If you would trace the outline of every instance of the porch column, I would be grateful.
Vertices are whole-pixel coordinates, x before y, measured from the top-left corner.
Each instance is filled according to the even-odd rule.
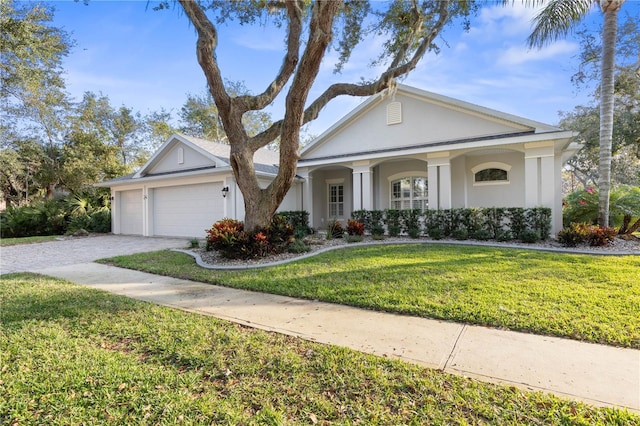
[[[554,145],[552,141],[525,143],[525,207],[529,208],[541,206],[553,208],[555,197],[555,179],[554,154]]]
[[[313,191],[312,193],[313,183],[312,176],[308,170],[303,170],[299,169],[297,174],[304,179],[302,186],[302,206],[303,210],[307,211],[309,215],[309,225],[313,227]]]
[[[362,209],[371,210],[373,209],[373,186],[372,182],[373,176],[369,161],[363,161],[361,162],[355,162],[352,164],[353,178],[353,209],[356,210]]]
[[[428,180],[428,205],[430,209],[450,209],[452,204],[451,185],[451,170],[449,152],[440,152],[438,153],[428,154],[427,158]]]

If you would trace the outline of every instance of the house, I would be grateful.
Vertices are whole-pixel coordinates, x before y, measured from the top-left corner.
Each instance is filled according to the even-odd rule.
[[[562,228],[562,167],[582,146],[572,141],[577,133],[407,86],[399,85],[391,93],[387,91],[370,97],[302,150],[298,166],[298,176],[279,210],[307,210],[310,214],[311,226],[322,229],[330,219],[346,220],[355,209],[444,209],[463,207],[550,207],[552,211],[552,233]],[[172,135],[137,173],[99,184],[112,189],[112,227],[115,234],[199,237],[216,221],[224,217],[244,218],[244,203],[229,163],[229,146],[182,135]],[[266,186],[277,172],[278,154],[261,148],[255,155],[254,162],[259,181]]]

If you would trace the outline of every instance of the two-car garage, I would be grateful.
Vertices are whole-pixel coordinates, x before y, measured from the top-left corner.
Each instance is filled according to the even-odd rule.
[[[117,191],[117,199],[119,216],[116,220],[120,228],[116,232],[121,234],[138,235],[193,237],[202,237],[214,222],[224,217],[224,207],[222,193],[223,182],[216,182],[152,188]]]

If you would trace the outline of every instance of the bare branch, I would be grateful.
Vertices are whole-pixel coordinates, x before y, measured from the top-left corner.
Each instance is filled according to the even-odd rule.
[[[287,50],[280,70],[278,74],[267,88],[262,94],[254,96],[246,95],[238,97],[236,101],[243,112],[251,110],[259,110],[264,108],[272,102],[278,95],[295,70],[299,60],[300,38],[302,31],[302,4],[298,1],[287,1],[286,5],[288,17],[288,29]]]

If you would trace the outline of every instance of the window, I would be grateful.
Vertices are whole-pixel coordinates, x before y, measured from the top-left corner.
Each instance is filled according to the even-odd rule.
[[[412,176],[391,181],[391,185],[390,208],[399,210],[414,209],[426,210],[428,207],[428,185],[426,177]]]
[[[492,185],[509,184],[509,173],[512,167],[508,164],[497,162],[488,162],[476,166],[471,169],[473,176],[473,186]]]
[[[329,218],[344,217],[344,185],[340,183],[330,183],[328,186],[329,203],[328,201],[329,209]]]
[[[506,170],[495,168],[488,168],[475,173],[474,177],[474,181],[477,182],[505,181],[508,181],[508,173]]]

